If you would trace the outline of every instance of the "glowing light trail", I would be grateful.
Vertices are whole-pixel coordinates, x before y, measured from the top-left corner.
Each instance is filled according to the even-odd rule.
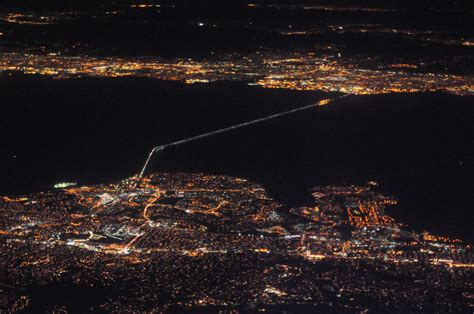
[[[192,137],[181,140],[167,144],[154,147],[149,154],[147,159],[138,177],[142,178],[145,171],[152,157],[156,152],[161,151],[171,146],[176,146],[207,137],[219,134],[230,131],[247,126],[262,122],[280,117],[308,109],[318,106],[323,106],[329,103],[342,98],[351,95],[347,94],[331,99],[324,99],[314,104],[308,105],[283,112],[278,113],[243,123],[225,128],[213,131]]]

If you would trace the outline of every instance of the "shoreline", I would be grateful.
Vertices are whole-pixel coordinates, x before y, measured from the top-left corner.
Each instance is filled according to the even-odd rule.
[[[418,93],[347,97],[336,104],[292,116],[171,149],[151,163],[150,172],[199,172],[243,177],[264,184],[275,198],[289,204],[305,203],[308,188],[318,185],[364,184],[370,181],[379,182],[382,192],[400,198],[402,211],[398,219],[421,231],[425,228],[439,234],[446,234],[472,240],[469,223],[470,208],[468,146],[469,117],[472,113],[472,96],[458,96],[442,93]],[[17,80],[0,79],[0,84],[5,87],[2,96],[7,108],[2,132],[10,135],[4,142],[5,152],[2,156],[2,174],[1,195],[10,195],[45,190],[59,182],[76,182],[80,184],[106,183],[125,178],[137,173],[151,147],[315,102],[331,95],[320,92],[301,92],[265,89],[240,83],[216,83],[196,85],[133,78],[57,80],[25,77]]]

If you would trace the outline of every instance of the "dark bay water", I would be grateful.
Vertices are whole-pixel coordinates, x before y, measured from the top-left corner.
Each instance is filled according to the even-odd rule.
[[[156,156],[150,167],[150,172],[202,172],[245,177],[264,184],[274,197],[289,204],[303,204],[310,201],[308,187],[326,184],[365,184],[368,180],[378,181],[384,193],[399,197],[400,205],[390,213],[416,229],[457,236],[472,241],[471,223],[472,219],[472,131],[473,97],[452,95],[444,93],[424,94],[393,94],[373,96],[350,96],[336,103],[170,149]],[[104,183],[125,178],[138,172],[151,147],[318,101],[335,95],[321,93],[263,89],[240,83],[221,83],[193,85],[137,78],[57,80],[40,77],[19,77],[0,78],[1,124],[0,195],[13,195],[50,189],[56,182],[69,181],[84,184]]]

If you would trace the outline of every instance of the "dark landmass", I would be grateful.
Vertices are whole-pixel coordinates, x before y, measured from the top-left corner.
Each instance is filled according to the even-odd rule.
[[[26,2],[12,1],[0,7],[0,48],[10,51],[37,52],[53,52],[62,55],[97,56],[118,56],[123,57],[140,56],[179,57],[199,59],[215,59],[224,53],[243,53],[293,51],[310,51],[319,54],[340,54],[344,57],[364,55],[370,65],[370,59],[384,57],[394,60],[405,58],[430,63],[429,58],[447,59],[436,71],[472,74],[472,29],[473,11],[460,1],[369,1],[365,3],[350,1],[336,2],[330,1],[302,3],[296,2],[285,3],[261,1],[251,3],[240,1],[234,3],[227,1],[147,1],[143,3],[135,1],[59,1],[30,1]]]
[[[362,0],[355,3],[360,6],[365,7],[397,8],[409,10],[412,9],[425,10],[428,8],[447,9],[472,8],[469,1],[459,0],[421,0],[416,2],[404,0],[381,1],[373,0]],[[6,8],[10,7],[17,8],[23,5],[28,8],[34,7],[41,8],[75,8],[73,9],[110,6],[111,0],[85,0],[80,2],[55,0],[45,0],[40,3],[33,0],[13,0],[1,6]],[[160,1],[152,0],[145,3],[153,3],[168,4],[206,7],[209,9],[223,9],[236,6],[238,7],[247,6],[248,3],[263,4],[268,4],[269,2],[265,0],[248,1],[236,0],[230,0],[225,3],[218,0],[162,0]],[[291,4],[315,4],[341,6],[354,5],[354,0],[313,0],[309,1],[305,0],[292,0]],[[134,4],[139,2],[131,0],[116,0],[112,3],[118,6]],[[273,0],[271,4],[288,4],[290,1],[280,0]]]

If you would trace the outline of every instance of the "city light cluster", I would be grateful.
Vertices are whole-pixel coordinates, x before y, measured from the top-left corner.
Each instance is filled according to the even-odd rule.
[[[313,54],[293,54],[289,56],[256,54],[252,56],[231,55],[220,59],[204,61],[196,61],[188,59],[118,58],[101,58],[82,56],[67,56],[55,53],[51,54],[28,54],[5,52],[0,62],[0,73],[22,72],[26,74],[51,76],[60,79],[83,77],[117,77],[130,76],[156,78],[162,80],[181,81],[189,84],[222,81],[240,81],[258,85],[264,88],[281,88],[295,90],[317,90],[355,94],[374,94],[408,92],[421,92],[442,90],[461,95],[474,94],[474,79],[469,76],[459,76],[452,74],[444,74],[413,72],[417,65],[389,64],[383,69],[371,69],[365,68],[355,60],[351,64],[348,59],[340,60],[330,57],[318,57]]]
[[[327,306],[336,300],[347,309],[362,310],[368,305],[362,301],[369,299],[376,303],[381,300],[399,310],[429,309],[448,310],[470,307],[462,294],[467,288],[468,282],[462,278],[470,273],[474,265],[471,247],[456,239],[411,231],[385,213],[385,207],[397,205],[397,200],[373,191],[374,181],[367,186],[334,186],[318,187],[313,190],[314,202],[312,206],[289,208],[271,198],[261,186],[244,179],[221,176],[183,173],[179,174],[153,174],[143,178],[131,178],[114,184],[95,186],[80,186],[12,198],[0,197],[1,217],[0,232],[2,283],[18,290],[31,284],[24,281],[26,272],[38,284],[47,285],[54,282],[64,282],[88,289],[121,287],[121,291],[104,299],[101,308],[109,311],[129,309],[139,310],[206,307],[223,306],[237,307],[241,304],[249,304],[264,309],[277,305]],[[11,294],[5,289],[0,295],[3,304],[17,310],[27,306],[31,296]],[[436,297],[424,296],[415,291],[438,291]]]

